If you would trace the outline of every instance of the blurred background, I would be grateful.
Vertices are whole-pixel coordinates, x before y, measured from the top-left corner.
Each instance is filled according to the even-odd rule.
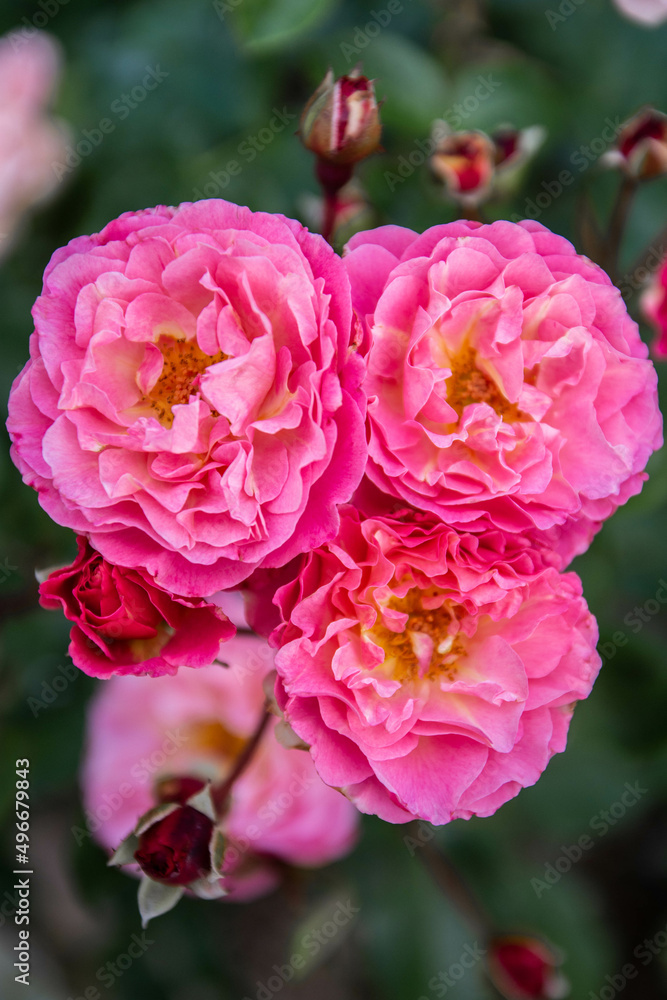
[[[461,128],[543,125],[548,136],[512,196],[487,207],[490,218],[533,215],[577,244],[578,196],[586,186],[604,220],[619,180],[596,166],[608,120],[617,125],[647,103],[667,112],[667,27],[647,29],[624,19],[610,0],[396,0],[382,0],[201,0],[41,0],[27,3],[3,0],[0,32],[46,30],[60,42],[64,64],[54,112],[69,125],[66,157],[54,171],[55,193],[32,212],[0,262],[2,399],[27,358],[31,308],[52,251],[80,233],[94,233],[123,211],[214,196],[310,222],[317,203],[312,159],[295,137],[300,111],[329,66],[344,74],[360,59],[383,101],[383,149],[357,172],[369,203],[358,228],[393,222],[420,230],[458,215],[424,167],[399,170],[440,117]],[[478,961],[460,980],[443,978],[477,940],[454,904],[434,886],[405,830],[365,816],[361,844],[349,858],[318,873],[288,873],[283,889],[258,902],[240,905],[189,900],[150,925],[145,955],[100,981],[98,970],[122,956],[140,928],[134,880],[105,867],[106,855],[88,835],[77,782],[87,703],[98,683],[68,667],[66,621],[37,607],[34,570],[70,561],[74,554],[72,534],[52,523],[10,463],[7,438],[0,454],[0,664],[2,866],[0,870],[0,994],[10,1000],[25,993],[14,981],[13,816],[14,760],[30,758],[33,879],[31,929],[32,1000],[83,998],[92,983],[109,1000],[267,1000],[267,996],[400,1000],[486,1000],[495,996]],[[575,713],[567,752],[553,760],[542,779],[488,819],[454,823],[434,835],[503,931],[526,930],[544,935],[562,951],[573,998],[613,997],[621,967],[632,962],[638,975],[623,983],[624,997],[653,1000],[667,995],[667,925],[667,462],[662,452],[653,458],[644,492],[616,514],[575,566],[600,625],[603,668],[593,694]],[[638,316],[634,262],[647,246],[667,255],[667,178],[643,185],[632,211],[621,262],[629,308]],[[263,985],[338,900],[350,898],[358,912],[333,941],[310,958],[299,980]],[[594,842],[578,861],[573,847],[584,834]],[[557,192],[561,171],[569,170],[577,181]]]

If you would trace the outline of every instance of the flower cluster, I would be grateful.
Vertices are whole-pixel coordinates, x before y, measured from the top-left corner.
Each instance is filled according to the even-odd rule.
[[[30,360],[13,387],[8,424],[16,463],[51,517],[80,534],[80,553],[72,567],[54,572],[41,586],[44,604],[63,607],[73,625],[71,655],[88,674],[171,674],[179,666],[199,666],[197,683],[220,685],[226,697],[207,696],[208,735],[228,764],[240,730],[229,717],[229,673],[210,661],[232,662],[249,637],[232,638],[242,588],[251,624],[275,646],[277,731],[286,745],[307,747],[312,758],[262,743],[263,780],[295,758],[366,811],[397,823],[419,816],[436,823],[490,813],[539,777],[553,754],[563,750],[574,704],[589,694],[599,666],[596,625],[569,564],[616,508],[641,489],[648,457],[662,442],[654,368],[618,290],[602,270],[537,222],[455,222],[418,233],[392,226],[357,234],[341,256],[297,223],[215,200],[125,214],[96,235],[77,239],[53,256],[36,309]],[[225,780],[200,763],[200,730],[173,775],[198,781],[160,798],[160,817],[140,820],[134,857],[151,880],[211,893],[225,868],[210,831],[221,823],[230,841],[244,834],[264,795],[245,771],[229,812],[205,808],[206,782]],[[119,720],[132,714],[131,684],[143,706],[173,690],[191,704],[177,677],[114,678]],[[303,818],[308,850],[299,859],[318,864],[350,840],[333,821],[334,847]],[[326,93],[353,137],[357,90],[362,110],[371,91],[360,77],[353,92]],[[258,838],[251,853],[290,859],[280,823]],[[197,833],[197,857],[174,855],[171,841],[181,823]],[[105,768],[93,750],[86,783],[102,790]],[[146,708],[131,724],[137,741],[150,739]],[[504,135],[504,158],[518,156],[518,136]],[[194,878],[212,849],[205,887]],[[129,813],[107,839],[129,832]]]

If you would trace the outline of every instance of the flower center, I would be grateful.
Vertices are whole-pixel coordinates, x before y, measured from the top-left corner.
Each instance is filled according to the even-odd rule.
[[[163,368],[157,382],[148,395],[142,398],[142,402],[149,404],[163,425],[171,427],[173,420],[172,406],[179,404],[187,404],[193,392],[197,391],[199,378],[207,368],[226,359],[227,355],[220,351],[213,355],[209,355],[203,352],[195,340],[181,340],[168,336],[161,336],[156,344],[163,356]],[[218,416],[217,412],[213,411],[213,416]]]
[[[189,747],[196,751],[212,757],[222,758],[227,761],[236,759],[244,748],[247,741],[243,738],[229,731],[218,720],[207,720],[194,724],[189,731],[190,742]]]
[[[450,681],[454,679],[457,660],[466,653],[462,635],[459,630],[459,621],[466,613],[463,607],[446,600],[433,607],[442,594],[436,587],[425,591],[415,586],[402,598],[392,597],[384,607],[409,615],[402,632],[393,631],[380,621],[370,630],[370,637],[385,650],[384,666],[389,669],[392,677],[402,683],[421,679],[434,680],[444,676]]]
[[[527,419],[527,415],[522,413],[515,404],[509,402],[493,380],[480,370],[477,364],[475,350],[467,344],[449,361],[452,373],[445,381],[447,392],[447,401],[461,418],[464,407],[476,403],[486,403],[504,420],[511,422],[523,419]]]

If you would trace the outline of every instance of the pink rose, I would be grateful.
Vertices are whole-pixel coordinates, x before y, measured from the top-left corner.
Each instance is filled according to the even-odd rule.
[[[667,260],[663,260],[651,280],[650,284],[641,297],[641,307],[644,314],[653,327],[657,335],[653,347],[655,355],[663,360],[667,356]]]
[[[348,499],[361,478],[366,457],[363,402],[359,386],[365,366],[351,345],[353,329],[348,280],[341,260],[320,236],[310,234],[296,222],[215,200],[125,214],[97,235],[80,237],[54,254],[33,312],[36,330],[31,340],[31,359],[12,388],[8,426],[14,442],[13,455],[27,483],[39,491],[41,504],[54,520],[88,536],[104,557],[119,565],[144,567],[165,588],[181,594],[202,595],[235,585],[259,565],[280,565],[337,532],[336,504]]]
[[[657,26],[667,19],[667,0],[615,0],[616,5],[622,13],[631,19],[647,27]]]
[[[0,38],[0,91],[2,98],[0,105],[0,254],[6,249],[6,241],[16,227],[24,211],[50,193],[58,182],[52,164],[65,156],[65,130],[54,122],[47,111],[60,73],[58,52],[50,37],[34,32],[29,39],[17,31]]]
[[[180,666],[201,667],[209,665],[219,652],[220,644],[235,635],[235,627],[219,608],[200,599],[182,597],[165,592],[142,570],[132,570],[110,564],[82,538],[78,537],[79,552],[72,565],[54,571],[40,584],[40,603],[47,609],[62,608],[67,619],[74,623],[70,635],[69,654],[76,666],[91,676],[106,678],[114,674],[148,674],[152,676],[175,673]]]
[[[416,816],[437,824],[474,815],[487,816],[539,777],[553,754],[563,750],[574,703],[588,695],[601,662],[596,652],[597,626],[582,597],[579,577],[543,567],[526,539],[491,530],[481,537],[457,533],[452,529],[406,509],[402,516],[361,519],[354,507],[343,508],[339,537],[308,556],[297,580],[280,588],[275,599],[285,623],[275,631],[278,701],[295,733],[309,746],[319,774],[330,785],[341,788],[363,812],[373,813],[390,822],[402,822]]]
[[[158,801],[170,799],[159,791],[176,778],[223,781],[258,723],[264,700],[262,681],[273,668],[273,655],[265,640],[245,635],[230,640],[223,649],[226,668],[219,664],[158,678],[115,677],[101,687],[90,708],[82,779],[87,825],[104,847],[115,850],[140,817]],[[231,809],[220,826],[229,843],[225,858],[225,886],[232,901],[245,900],[270,891],[280,880],[279,862],[313,868],[336,860],[350,851],[357,838],[358,814],[352,804],[321,781],[307,752],[284,749],[272,736],[278,720],[273,718],[252,761],[233,787]],[[200,786],[192,781],[188,795]]]
[[[420,236],[407,229],[387,227],[353,236],[345,259],[352,283],[353,303],[365,325],[364,348],[368,353],[369,477],[383,491],[467,529],[486,530],[491,524],[513,532],[556,528],[552,542],[559,550],[563,565],[585,548],[603,519],[641,489],[646,461],[662,441],[654,368],[618,291],[599,267],[576,253],[571,244],[532,220],[518,224],[502,221],[487,225],[464,221],[433,227]]]

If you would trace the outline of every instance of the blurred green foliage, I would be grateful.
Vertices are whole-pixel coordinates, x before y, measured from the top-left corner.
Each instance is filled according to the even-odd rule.
[[[110,119],[114,128],[65,174],[54,201],[34,214],[0,271],[2,399],[26,359],[31,307],[52,250],[79,234],[94,232],[123,211],[190,200],[201,190],[262,210],[303,218],[316,189],[310,159],[295,136],[300,109],[331,63],[340,74],[360,58],[383,99],[384,150],[359,170],[377,224],[392,222],[418,229],[456,217],[422,166],[392,189],[387,179],[427,136],[433,119],[450,115],[489,75],[498,85],[464,120],[465,127],[490,129],[502,123],[546,126],[549,136],[512,200],[490,206],[493,218],[517,214],[566,168],[578,179],[540,212],[540,221],[576,241],[577,193],[586,185],[604,219],[617,182],[599,175],[586,150],[609,120],[623,119],[647,102],[667,111],[666,28],[648,31],[622,20],[609,0],[586,0],[552,28],[545,12],[560,9],[558,0],[409,0],[378,30],[386,4],[349,0],[104,0],[32,5],[4,0],[0,29],[30,28],[42,9],[57,9],[47,28],[61,40],[66,65],[56,111],[71,124],[74,147]],[[436,834],[502,928],[541,931],[563,949],[574,998],[586,997],[632,958],[632,948],[667,924],[667,664],[667,610],[655,597],[667,573],[667,461],[655,455],[645,490],[614,517],[577,565],[590,606],[599,619],[605,664],[592,698],[577,708],[567,752],[552,762],[542,780],[488,819],[456,823]],[[106,869],[104,855],[89,838],[78,848],[70,828],[84,824],[75,779],[82,747],[85,705],[96,684],[84,676],[53,685],[66,667],[67,624],[37,607],[32,572],[73,556],[72,535],[51,523],[12,466],[5,447],[0,455],[2,600],[2,818],[7,820],[4,847],[12,844],[11,799],[14,758],[31,758],[34,820],[53,839],[34,899],[34,996],[46,1000],[81,995],[100,967],[123,952],[138,927],[134,882]],[[405,831],[368,818],[360,847],[348,860],[320,874],[291,876],[284,891],[248,907],[187,901],[149,928],[154,945],[101,995],[126,1000],[214,1000],[255,996],[274,965],[287,962],[299,935],[327,901],[355,896],[360,915],[305,982],[285,984],[281,997],[348,997],[414,1000],[444,995],[437,979],[476,939],[403,842]],[[554,884],[538,893],[534,883],[620,798],[627,781],[648,791],[595,841],[595,846]],[[652,242],[667,218],[667,181],[656,181],[640,191],[627,235],[622,268]],[[651,1000],[665,995],[664,953],[627,985],[624,996]],[[459,1000],[480,1000],[493,996],[477,965],[449,992]],[[167,75],[140,101],[136,90],[150,67]],[[11,969],[2,964],[3,996],[20,996]],[[13,926],[1,906],[4,947],[14,947]],[[43,898],[48,892],[62,893],[57,921]],[[0,895],[12,886],[11,858],[1,872]],[[287,123],[269,127],[277,110]],[[232,160],[242,167],[233,177],[226,168]]]

